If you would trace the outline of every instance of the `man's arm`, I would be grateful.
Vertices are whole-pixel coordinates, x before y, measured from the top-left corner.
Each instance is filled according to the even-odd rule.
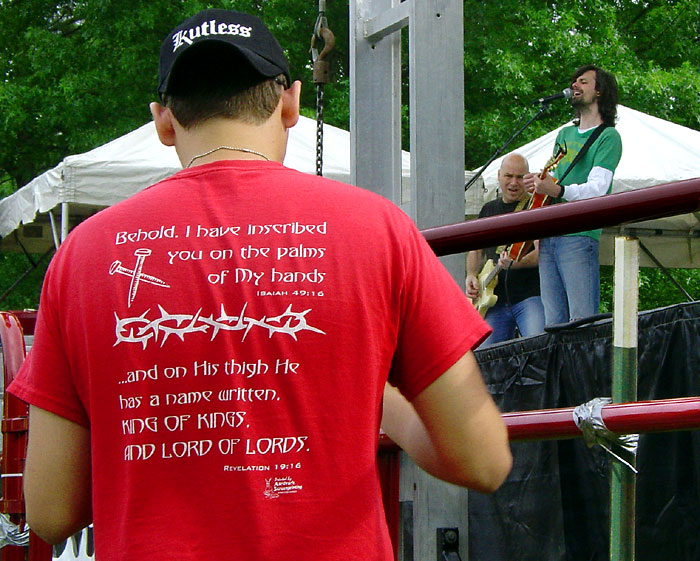
[[[397,388],[387,383],[385,387],[383,401],[383,413],[381,427],[388,437],[411,457],[416,464],[430,474],[442,479],[447,479],[448,474],[443,474],[437,452],[423,423],[411,403],[401,394]]]
[[[500,486],[511,469],[512,461],[506,429],[499,412],[487,390],[473,354],[468,352],[413,400],[412,406],[393,388],[385,389],[385,404],[382,427],[389,437],[407,452],[419,466],[438,478],[483,492],[492,492]]]
[[[466,295],[473,300],[479,296],[479,290],[478,275],[484,264],[484,251],[481,249],[468,251],[466,259]]]
[[[605,195],[608,191],[613,179],[613,172],[607,169],[597,166],[592,168],[588,175],[586,182],[581,184],[566,185],[564,198],[568,201],[574,201],[587,199]]]
[[[60,543],[92,522],[91,497],[90,435],[87,428],[35,406],[30,406],[29,425],[29,439],[24,477],[24,488],[28,525],[41,538],[51,544]]]

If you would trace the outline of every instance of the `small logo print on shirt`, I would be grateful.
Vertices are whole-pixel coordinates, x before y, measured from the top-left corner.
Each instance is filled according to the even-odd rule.
[[[280,497],[280,495],[296,493],[304,489],[301,484],[297,484],[290,476],[283,477],[265,478],[265,488],[263,493],[266,498],[271,499],[275,499]]]

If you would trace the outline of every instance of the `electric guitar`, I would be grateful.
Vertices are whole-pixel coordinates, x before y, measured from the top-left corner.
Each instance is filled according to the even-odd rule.
[[[498,274],[501,268],[498,263],[494,264],[493,260],[489,259],[485,263],[477,278],[479,287],[479,293],[478,298],[474,299],[473,304],[483,319],[488,310],[496,304],[498,297],[493,293],[498,282]]]
[[[511,245],[508,250],[509,257],[514,261],[518,261],[530,251],[533,245],[533,240],[518,242]],[[553,170],[567,153],[566,146],[558,145],[558,149],[555,155],[550,158],[539,175],[539,179],[544,179],[549,171]],[[537,192],[533,193],[524,210],[528,210],[543,207],[551,202],[551,197]]]

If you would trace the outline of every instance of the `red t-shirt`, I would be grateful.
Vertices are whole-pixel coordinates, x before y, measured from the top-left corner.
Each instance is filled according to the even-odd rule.
[[[93,507],[96,552],[101,561],[136,558],[157,560],[390,560],[392,555],[382,507],[375,462],[383,386],[388,377],[411,400],[487,334],[488,329],[403,211],[371,192],[290,170],[275,162],[222,161],[185,170],[78,225],[58,251],[46,275],[33,347],[10,392],[30,403],[90,428],[92,445]]]

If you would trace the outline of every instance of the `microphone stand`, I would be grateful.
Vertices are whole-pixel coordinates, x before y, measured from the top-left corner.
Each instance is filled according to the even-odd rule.
[[[527,127],[544,113],[549,106],[549,102],[541,102],[540,107],[536,114],[527,121],[521,128],[511,135],[505,143],[501,147],[497,149],[489,159],[482,167],[465,185],[465,191],[482,175],[485,170],[506,148],[512,141],[524,131]]]

